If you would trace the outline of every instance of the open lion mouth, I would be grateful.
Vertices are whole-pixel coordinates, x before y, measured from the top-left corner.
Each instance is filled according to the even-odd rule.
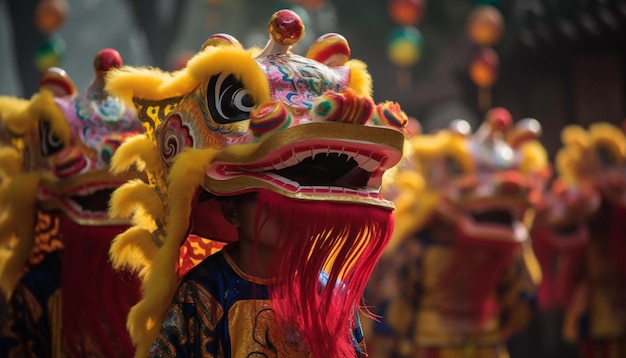
[[[565,224],[559,225],[554,228],[554,231],[560,235],[565,237],[570,236],[576,234],[580,231],[580,224],[576,223],[568,223],[570,224]]]
[[[492,209],[479,212],[473,212],[469,214],[475,222],[479,224],[487,224],[503,226],[511,228],[515,224],[515,219],[514,215],[510,211],[502,209]]]
[[[113,220],[108,217],[109,202],[113,192],[121,183],[113,181],[109,182],[98,182],[84,183],[59,190],[59,188],[41,188],[38,193],[38,198],[39,206],[44,210],[60,210],[79,224],[92,225],[99,223],[112,224],[118,224],[120,220]]]
[[[326,154],[319,154],[314,157],[307,158],[295,165],[284,169],[271,171],[280,176],[296,182],[301,186],[334,186],[355,189],[366,187],[372,173],[362,169],[354,158],[350,158],[347,154],[331,153]]]
[[[83,213],[88,213],[106,215],[107,213],[110,198],[115,188],[102,188],[96,190],[92,193],[84,195],[72,195],[68,197],[68,201],[74,204],[76,210]]]

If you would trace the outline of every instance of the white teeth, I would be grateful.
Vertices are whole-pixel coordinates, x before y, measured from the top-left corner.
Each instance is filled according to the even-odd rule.
[[[284,166],[284,167],[288,167],[293,166],[299,163],[300,162],[296,157],[292,156],[287,160],[283,162]]]
[[[284,161],[280,161],[280,158],[278,162],[272,162],[272,168],[269,170],[273,169],[278,170],[286,168],[297,165],[300,161],[294,156],[294,153],[292,149],[292,156],[288,159]]]
[[[358,195],[370,197],[375,197],[379,194],[377,189],[356,189],[333,186],[300,186],[298,182],[286,178],[270,172],[264,173],[262,179],[265,181],[272,181],[276,184],[279,183],[297,188],[297,190],[302,192],[311,191],[316,194],[339,193],[346,195],[351,195],[355,196]],[[382,178],[379,177],[374,179],[374,181],[381,181]]]
[[[358,191],[353,189],[347,188],[343,188],[343,190],[344,194],[353,195],[357,195],[358,193]]]
[[[310,157],[310,152],[300,152],[298,153],[294,153],[294,158],[295,158],[299,161],[305,160],[305,159]]]
[[[314,157],[321,154],[326,155],[333,153],[339,155],[346,155],[350,159],[354,159],[361,168],[369,172],[372,172],[380,166],[380,161],[376,160],[365,154],[361,154],[357,151],[346,150],[345,147],[340,150],[331,150],[329,146],[325,148],[309,149],[298,151],[292,150],[292,156],[284,162],[273,162],[270,166],[256,169],[255,171],[268,171],[274,169],[282,169],[293,166],[306,159],[312,157]]]
[[[74,192],[72,195],[83,196],[87,196],[93,194],[99,190],[102,190],[107,188],[108,187],[89,186],[90,187],[85,187]]]
[[[365,163],[371,159],[368,156],[362,155],[357,152],[353,154],[352,159],[354,159],[360,167]]]
[[[275,163],[272,163],[272,169],[277,170],[283,169],[287,167],[288,167],[285,162],[279,162]]]
[[[297,188],[300,187],[299,183],[295,181],[289,179],[270,172],[266,172],[268,173],[264,173],[264,175],[270,178],[274,181],[293,186]]]
[[[321,154],[325,154],[325,155],[329,153],[329,148],[319,148],[317,149],[311,149],[310,153],[312,158],[315,158],[316,155]]]
[[[359,167],[369,172],[372,172],[380,166],[380,162],[371,158],[370,156],[361,154],[357,152],[353,154],[353,159],[358,163]]]
[[[66,202],[65,200],[66,205],[70,206],[74,211],[81,211],[82,209],[77,203],[71,200],[67,200]]]
[[[376,160],[369,158],[370,159],[360,165],[361,168],[369,172],[373,172],[376,169],[380,167],[380,162]]]

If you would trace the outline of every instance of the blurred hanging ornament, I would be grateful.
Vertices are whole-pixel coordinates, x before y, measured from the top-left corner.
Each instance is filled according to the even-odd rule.
[[[472,9],[468,18],[467,27],[468,35],[473,42],[481,46],[491,46],[497,43],[502,37],[504,30],[504,21],[502,15],[494,6],[488,5],[478,5]]]
[[[407,26],[416,25],[423,17],[425,9],[425,0],[389,0],[388,5],[388,11],[390,16],[398,25]]]
[[[393,30],[391,33],[390,32],[387,50],[388,57],[394,64],[400,67],[409,67],[415,65],[420,60],[424,46],[424,42],[421,34],[419,30],[412,26],[407,26]]]
[[[58,35],[48,37],[47,41],[37,49],[34,58],[34,62],[35,66],[39,71],[43,71],[51,67],[57,67],[60,63],[63,55],[65,51],[65,43],[63,39]]]
[[[472,81],[477,86],[479,91],[478,96],[479,108],[484,109],[491,107],[491,88],[497,81],[499,73],[499,58],[496,52],[492,48],[484,47],[475,55],[471,61],[469,68],[469,74]]]
[[[50,34],[58,29],[64,22],[67,16],[69,10],[69,6],[66,0],[41,0],[36,6],[34,14],[34,22],[37,29],[44,34]]]
[[[424,45],[424,40],[419,30],[412,26],[405,26],[394,30],[390,33],[387,48],[387,55],[390,60],[397,68],[397,84],[400,89],[407,89],[411,84],[411,73],[410,68],[414,65],[418,63],[422,56]]]
[[[326,0],[300,0],[300,5],[304,8],[309,11],[314,11],[320,9],[326,2]]]

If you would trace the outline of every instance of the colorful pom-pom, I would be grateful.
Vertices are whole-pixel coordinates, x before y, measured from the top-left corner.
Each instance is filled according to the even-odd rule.
[[[329,33],[320,37],[312,44],[305,57],[315,60],[328,66],[340,66],[346,63],[350,57],[351,51],[347,41],[343,36],[335,33]]]
[[[378,125],[389,125],[393,127],[400,128],[404,128],[408,121],[408,117],[406,114],[396,102],[387,101],[382,103],[381,103],[376,106],[376,114],[375,118],[374,123]]]
[[[343,97],[341,94],[334,92],[328,92],[323,96],[317,99],[312,107],[311,112],[312,120],[317,121],[333,121],[337,119],[341,114],[343,105]]]
[[[230,35],[222,33],[218,33],[211,36],[206,40],[202,46],[202,49],[205,49],[207,47],[212,47],[228,45],[234,45],[239,44],[239,41],[234,37]]]
[[[250,117],[250,130],[255,137],[259,137],[274,130],[287,128],[291,123],[292,117],[281,101],[272,101],[260,106],[251,112]]]
[[[45,88],[52,91],[55,96],[64,96],[73,94],[77,92],[76,86],[67,73],[63,70],[57,67],[50,67],[45,70],[40,78],[39,84],[39,88],[41,89]]]

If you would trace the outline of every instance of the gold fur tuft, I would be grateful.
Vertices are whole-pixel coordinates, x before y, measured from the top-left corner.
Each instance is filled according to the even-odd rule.
[[[134,273],[138,273],[140,277],[145,278],[147,272],[155,257],[158,249],[152,240],[152,233],[139,227],[132,227],[123,233],[118,235],[113,241],[109,251],[112,262],[112,266],[117,269],[127,269]]]
[[[136,166],[139,171],[143,171],[147,168],[154,168],[158,166],[158,152],[154,143],[145,135],[142,134],[131,137],[124,141],[123,145],[118,148],[111,161],[110,171],[114,174],[119,174],[128,170],[134,165]]]
[[[622,129],[610,123],[601,122],[599,123],[595,123],[589,126],[589,134],[592,142],[597,144],[601,143],[602,145],[610,147],[613,154],[617,156],[617,158],[621,163],[626,157],[626,138]]]
[[[158,196],[152,187],[140,180],[133,180],[124,184],[114,191],[110,201],[109,216],[113,218],[130,218],[139,206],[143,209],[145,214],[153,218],[162,218],[164,214],[164,209],[163,204]]]
[[[0,171],[2,178],[9,178],[14,176],[21,172],[22,168],[22,156],[20,152],[15,149],[11,147],[1,147],[0,150],[0,167]]]
[[[519,148],[523,154],[522,162],[520,164],[520,169],[522,173],[526,174],[539,171],[549,166],[548,157],[547,153],[545,149],[542,144],[538,141],[530,141],[525,143]]]
[[[71,136],[71,130],[64,113],[57,105],[54,101],[53,93],[46,90],[43,90],[32,96],[28,111],[28,115],[29,121],[34,121],[30,125],[36,125],[41,120],[45,120],[49,122],[52,131],[63,143],[68,144]]]
[[[11,246],[12,240],[14,239],[14,235],[16,228],[15,224],[17,220],[11,212],[3,212],[0,216],[0,246],[4,247]],[[2,272],[0,269],[0,273]]]
[[[173,165],[168,178],[168,210],[169,216],[166,237],[162,248],[158,251],[144,285],[144,298],[130,311],[128,324],[131,335],[137,346],[137,357],[144,356],[147,352],[155,337],[169,305],[174,296],[177,285],[176,281],[175,270],[178,258],[179,246],[184,239],[188,228],[193,200],[197,190],[204,183],[204,171],[206,166],[212,159],[217,151],[210,149],[186,149],[177,159]]]
[[[133,101],[133,96],[146,96],[150,98],[154,97],[159,91],[162,84],[173,75],[156,68],[137,68],[125,66],[118,69],[112,69],[107,72],[106,79],[106,85],[105,90],[115,96],[120,98],[130,107],[134,108]]]
[[[590,144],[590,138],[588,134],[582,126],[576,125],[571,125],[565,127],[561,132],[561,139],[562,143],[566,146],[575,145],[581,148],[587,148]]]
[[[37,189],[40,181],[40,177],[38,173],[29,173],[16,176],[9,184],[6,199],[8,212],[6,213],[9,225],[13,227],[15,236],[19,238],[12,250],[11,254],[4,258],[5,261],[0,263],[0,288],[10,296],[15,286],[23,274],[23,266],[27,259],[34,244],[35,210],[35,204]],[[4,231],[7,229],[1,229],[0,231]]]
[[[349,87],[356,91],[359,95],[367,97],[371,99],[373,95],[373,89],[372,78],[370,74],[367,70],[367,65],[363,62],[359,60],[354,59],[347,61],[346,66],[350,67],[351,71],[350,82]]]
[[[223,72],[232,72],[236,78],[244,83],[257,103],[263,103],[270,99],[269,87],[262,71],[254,59],[253,52],[241,48],[237,46],[227,47],[218,47],[208,46],[189,60],[186,68],[170,74],[157,69],[141,69],[126,67],[110,72],[107,76],[106,90],[119,97],[123,98],[125,102],[132,104],[133,97],[156,100],[171,98],[186,94],[194,90],[201,82],[212,74]]]
[[[22,119],[28,108],[30,101],[25,99],[7,96],[0,96],[0,120],[7,129],[14,135],[20,136],[24,134],[28,128],[32,123],[29,121]]]

